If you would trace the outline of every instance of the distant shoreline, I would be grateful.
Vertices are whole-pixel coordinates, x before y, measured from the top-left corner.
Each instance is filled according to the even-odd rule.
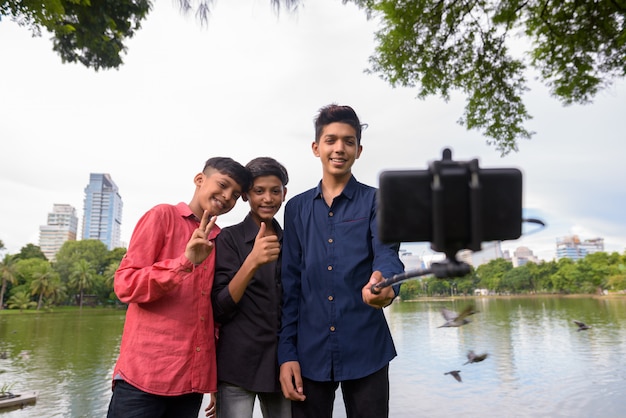
[[[503,295],[471,295],[463,296],[465,295],[445,296],[421,297],[409,299],[400,299],[400,302],[425,302],[457,300],[476,299],[505,299],[528,298],[586,298],[601,299],[626,298],[626,293],[610,293],[605,295],[601,294],[560,294],[539,293],[535,294],[525,294]]]

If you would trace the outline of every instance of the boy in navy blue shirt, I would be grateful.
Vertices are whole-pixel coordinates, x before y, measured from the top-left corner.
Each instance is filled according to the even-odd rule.
[[[370,291],[372,285],[405,269],[398,256],[399,245],[383,244],[378,238],[376,222],[376,189],[358,182],[352,174],[351,168],[362,152],[361,137],[362,126],[353,108],[333,104],[322,108],[315,121],[315,140],[312,144],[313,153],[322,163],[323,177],[316,187],[294,197],[286,204],[282,256],[283,310],[278,352],[281,387],[285,397],[292,400],[293,417],[331,417],[336,390],[341,383],[347,418],[388,417],[389,390],[388,365],[396,352],[382,308],[390,304],[397,294],[398,287],[386,287],[378,295]]]

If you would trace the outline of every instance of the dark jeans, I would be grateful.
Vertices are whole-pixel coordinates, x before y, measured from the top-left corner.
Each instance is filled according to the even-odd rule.
[[[347,418],[384,418],[389,416],[389,389],[388,366],[368,376],[358,379],[339,382],[318,382],[303,378],[303,390],[306,397],[304,402],[292,401],[292,412],[293,418],[331,418],[332,414],[336,391],[340,382],[341,385]]]
[[[188,394],[177,396],[163,396],[150,394],[142,391],[122,380],[117,380],[114,385],[113,392],[107,416],[109,418],[196,418],[198,417],[203,398],[203,394],[197,393]]]

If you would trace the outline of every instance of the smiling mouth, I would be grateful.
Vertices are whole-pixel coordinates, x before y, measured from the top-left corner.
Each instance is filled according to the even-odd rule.
[[[224,209],[226,207],[225,203],[221,201],[218,199],[214,198],[213,201],[217,207],[218,206],[220,209]]]

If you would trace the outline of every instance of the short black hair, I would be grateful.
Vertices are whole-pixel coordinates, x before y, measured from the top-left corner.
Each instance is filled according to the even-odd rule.
[[[206,161],[203,171],[203,173],[208,174],[207,171],[211,169],[217,170],[221,173],[229,176],[235,180],[241,187],[243,191],[248,190],[252,182],[252,175],[248,169],[236,161],[229,157],[212,157]]]
[[[315,141],[319,143],[324,127],[335,122],[345,123],[353,127],[356,133],[357,144],[359,144],[360,146],[362,129],[367,127],[367,123],[362,125],[355,111],[350,106],[333,104],[322,107],[319,111],[314,121],[315,127]]]
[[[286,186],[289,180],[288,174],[286,168],[281,163],[270,157],[257,157],[246,164],[246,168],[250,171],[253,180],[258,177],[264,176],[273,175],[280,179],[283,186]]]

